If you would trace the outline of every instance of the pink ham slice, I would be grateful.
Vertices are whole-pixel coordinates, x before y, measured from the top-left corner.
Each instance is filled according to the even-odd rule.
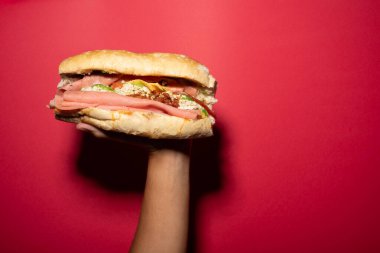
[[[107,86],[118,80],[120,78],[117,76],[112,76],[94,75],[88,75],[90,76],[86,76],[81,79],[74,82],[66,85],[61,88],[62,90],[69,91],[78,91],[82,88],[91,86],[95,84],[100,84],[107,85]]]
[[[88,75],[90,76],[85,76],[81,79],[74,82],[68,84],[58,89],[53,101],[52,100],[49,104],[50,108],[56,107],[57,108],[62,108],[63,98],[63,96],[64,92],[69,91],[78,91],[85,87],[89,87],[95,84],[98,84],[109,85],[115,82],[121,78],[118,76],[93,75]],[[80,107],[83,108],[85,107]]]
[[[77,111],[81,109],[88,108],[96,108],[114,111],[120,110],[123,111],[131,111],[148,112],[165,113],[161,110],[155,109],[154,108],[146,109],[141,109],[130,107],[113,105],[115,106],[109,105],[102,105],[85,103],[64,101],[59,108],[62,112],[69,111]]]
[[[171,85],[173,86],[165,86],[165,89],[169,90],[174,93],[178,93],[185,92],[190,95],[192,96],[196,96],[198,92],[198,89],[192,86],[185,86],[181,85],[175,86]]]
[[[81,109],[89,107],[97,107],[99,108],[108,106],[110,109],[121,108],[133,108],[147,110],[157,112],[161,112],[173,116],[189,119],[197,119],[198,111],[182,110],[162,103],[157,101],[146,99],[137,98],[125,96],[110,92],[77,91],[66,91],[63,95],[63,100],[60,104],[56,103],[56,108],[62,110],[68,110]]]
[[[198,89],[192,86],[187,86],[184,88],[184,92],[185,92],[190,95],[194,97],[198,94]]]

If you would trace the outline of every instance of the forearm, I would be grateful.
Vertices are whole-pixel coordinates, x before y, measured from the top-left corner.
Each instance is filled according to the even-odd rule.
[[[151,153],[148,166],[148,170],[144,196],[139,224],[137,230],[130,252],[137,253],[159,252],[172,253],[186,252],[188,222],[189,196],[189,156],[184,152],[174,150],[162,149]]]

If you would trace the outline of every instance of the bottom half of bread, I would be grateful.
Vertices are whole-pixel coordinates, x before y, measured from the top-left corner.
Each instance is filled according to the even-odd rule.
[[[56,117],[57,119],[69,122],[78,123],[83,122],[107,131],[114,131],[139,136],[157,139],[161,138],[170,139],[180,139],[206,137],[213,135],[212,128],[212,122],[210,118],[192,120],[181,118],[159,113],[144,111],[113,111],[95,108],[86,108],[75,114],[71,115],[63,115],[56,111]]]

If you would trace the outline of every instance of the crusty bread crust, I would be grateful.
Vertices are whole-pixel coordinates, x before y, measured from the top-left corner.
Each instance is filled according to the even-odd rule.
[[[216,80],[209,72],[208,68],[196,61],[184,55],[179,54],[161,53],[145,53],[143,54],[120,50],[98,50],[94,51],[90,51],[67,58],[59,65],[59,74],[81,74],[90,73],[91,71],[98,70],[110,73],[115,73],[140,76],[161,76],[182,78],[193,81],[207,88],[214,88],[216,84]]]
[[[82,116],[75,119],[71,118],[67,121],[67,117],[61,117],[57,114],[55,118],[66,121],[78,123],[81,122],[86,123],[107,131],[115,131],[133,135],[141,136],[156,139],[178,139],[195,138],[212,136],[212,123],[210,118],[194,120],[185,119],[164,114],[151,112],[135,111],[112,111],[95,108],[87,108],[82,110],[78,113]]]

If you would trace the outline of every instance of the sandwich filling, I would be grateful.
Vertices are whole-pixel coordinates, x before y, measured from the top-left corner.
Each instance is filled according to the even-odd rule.
[[[187,80],[164,77],[151,77],[123,75],[116,75],[100,73],[95,73],[88,75],[70,75],[63,76],[58,86],[57,92],[53,100],[50,101],[50,108],[55,109],[58,114],[74,114],[85,108],[97,108],[111,110],[131,111],[135,110],[142,111],[150,111],[167,114],[173,116],[194,120],[208,117],[214,123],[214,115],[212,111],[212,107],[217,101],[214,96],[214,89],[201,87]]]

